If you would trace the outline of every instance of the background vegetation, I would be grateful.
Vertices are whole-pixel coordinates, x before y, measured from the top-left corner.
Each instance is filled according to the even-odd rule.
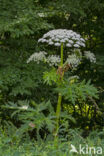
[[[1,124],[0,129],[0,155],[7,156],[25,155],[48,156],[52,155],[65,156],[69,156],[70,144],[77,146],[86,143],[92,146],[104,146],[104,135],[103,131],[104,121],[104,52],[104,0],[53,0],[55,1],[47,0],[6,0],[0,0],[0,120]],[[37,40],[46,32],[52,29],[61,29],[69,29],[79,33],[85,38],[87,38],[86,46],[87,47],[81,50],[90,50],[96,55],[97,63],[93,65],[86,61],[82,62],[75,74],[79,75],[81,79],[88,83],[89,79],[98,91],[98,98],[90,99],[83,102],[83,98],[78,98],[73,105],[73,102],[67,99],[63,99],[62,104],[62,108],[63,112],[60,123],[59,140],[58,147],[53,141],[53,136],[51,135],[55,124],[53,119],[55,114],[57,99],[57,92],[53,90],[55,88],[54,84],[51,86],[44,84],[43,79],[43,73],[45,70],[50,71],[49,66],[41,64],[38,65],[32,61],[30,64],[25,63],[32,53],[47,49],[50,54],[55,53],[59,54],[60,49],[47,46],[48,45],[38,44]],[[26,111],[19,109],[23,106],[28,106],[30,110]],[[66,49],[64,54],[65,58],[67,56]],[[68,110],[66,114],[66,110]]]

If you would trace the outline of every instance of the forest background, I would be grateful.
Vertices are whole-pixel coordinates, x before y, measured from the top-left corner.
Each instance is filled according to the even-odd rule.
[[[0,129],[0,155],[26,155],[31,155],[42,156],[40,155],[49,156],[53,153],[60,156],[63,155],[67,156],[70,149],[69,146],[71,143],[77,147],[79,143],[85,144],[85,140],[91,146],[104,146],[104,135],[103,131],[104,121],[104,1],[102,0],[26,0],[0,0],[0,124],[1,122]],[[54,123],[52,118],[49,116],[49,112],[56,110],[57,96],[57,92],[54,91],[55,85],[50,86],[43,82],[43,73],[45,70],[49,71],[50,69],[47,65],[43,65],[43,63],[38,64],[34,62],[28,64],[27,60],[33,53],[44,50],[50,54],[54,53],[59,54],[60,50],[59,48],[51,47],[44,44],[39,44],[38,41],[44,34],[53,29],[65,29],[72,30],[79,33],[83,38],[87,38],[86,45],[82,50],[94,52],[97,62],[92,65],[88,60],[84,61],[75,72],[80,78],[81,81],[85,80],[87,84],[89,79],[98,92],[98,98],[90,100],[86,99],[85,103],[79,97],[74,105],[66,99],[63,99],[62,104],[62,110],[68,110],[68,114],[63,114],[60,123],[61,127],[59,133],[58,148],[51,135]],[[26,108],[23,106],[28,106],[31,110],[28,111],[17,109],[21,107]],[[67,53],[65,48],[64,53],[65,58]],[[90,88],[88,84],[87,88],[90,93]],[[79,138],[77,141],[75,137]],[[42,120],[44,118],[45,122]]]

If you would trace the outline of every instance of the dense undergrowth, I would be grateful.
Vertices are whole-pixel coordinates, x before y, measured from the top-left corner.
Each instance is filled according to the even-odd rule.
[[[104,2],[101,0],[88,0],[90,1],[76,0],[58,0],[52,1],[48,0],[44,1],[40,0],[28,0],[24,1],[18,0],[13,1],[9,0],[7,1],[1,0],[0,3],[0,156],[67,156],[82,155],[79,153],[70,153],[71,145],[74,145],[78,151],[80,144],[85,147],[101,147],[103,153],[99,154],[92,152],[91,154],[87,154],[85,148],[84,151],[86,155],[104,155],[104,87],[104,46],[103,42],[104,38],[104,19],[103,15],[104,9]],[[58,76],[62,76],[62,71],[66,70],[65,66],[62,68],[56,67],[54,64],[53,68],[45,62],[41,62],[38,64],[33,61],[27,64],[27,61],[33,53],[38,53],[41,51],[46,51],[48,56],[51,55],[60,55],[60,47],[57,47],[45,44],[38,43],[38,39],[42,37],[44,34],[53,29],[65,29],[72,30],[78,33],[86,40],[85,47],[80,48],[82,55],[83,55],[85,51],[89,51],[93,52],[96,58],[96,63],[93,64],[89,59],[83,58],[77,68],[78,69],[65,71],[64,76],[64,81],[58,81],[60,80]],[[56,113],[58,96],[60,93],[62,97],[61,106],[61,112],[58,119]],[[64,46],[63,60],[64,64],[70,53],[73,49]],[[55,133],[57,122],[58,124],[58,134]]]
[[[78,151],[79,149],[79,145],[82,145],[82,147],[95,147],[95,148],[100,147],[104,148],[104,133],[103,131],[99,132],[97,131],[91,132],[89,136],[85,138],[82,137],[81,131],[77,129],[75,130],[70,129],[66,139],[65,138],[61,138],[61,135],[60,138],[57,142],[54,142],[52,136],[48,136],[48,138],[46,139],[40,139],[37,141],[36,141],[32,139],[31,140],[29,136],[25,136],[21,138],[15,135],[12,135],[16,132],[12,132],[11,134],[10,134],[4,130],[1,129],[0,142],[0,155],[5,156],[53,156],[51,155],[58,156],[67,156],[72,155],[70,156],[79,155],[83,155],[83,152],[82,154],[70,153],[71,148],[71,144],[75,146]],[[84,150],[85,154],[89,156],[91,154],[86,154],[86,148]],[[92,152],[92,155],[97,155]],[[13,131],[13,129],[11,130]]]

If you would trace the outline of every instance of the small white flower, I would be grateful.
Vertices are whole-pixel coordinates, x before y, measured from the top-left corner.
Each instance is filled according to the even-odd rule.
[[[74,54],[70,55],[69,55],[66,61],[66,63],[67,63],[73,67],[71,68],[76,68],[80,63],[81,59],[77,56]]]
[[[38,41],[38,42],[42,42],[42,38],[41,37]]]
[[[76,37],[74,36],[71,38],[74,40],[76,40]]]
[[[82,38],[79,39],[84,42],[86,41]]]
[[[38,16],[41,17],[45,17],[45,14],[43,13],[38,13]]]
[[[68,43],[67,42],[66,47],[72,47],[72,45]]]
[[[56,42],[60,41],[57,37],[55,40]]]
[[[20,108],[20,109],[27,110],[29,108],[27,107],[29,106],[25,105],[21,107]]]
[[[84,47],[85,47],[85,43],[82,43],[81,41],[80,45]]]
[[[51,41],[50,40],[49,45],[53,45],[55,43]]]
[[[77,48],[81,47],[77,44],[74,44],[75,49],[76,48]]]
[[[67,37],[63,39],[66,41],[67,43],[69,40]]]
[[[75,36],[78,38],[82,37],[78,34]]]
[[[47,42],[47,40],[43,38],[41,41],[42,43]]]
[[[40,52],[32,54],[28,60],[27,61],[28,64],[31,60],[32,61],[37,62],[38,65],[40,62],[40,61],[44,61],[46,58],[47,53],[43,51],[40,51]]]
[[[48,62],[50,66],[55,66],[53,65],[58,66],[61,61],[60,57],[56,55],[50,55],[52,56],[48,56],[47,59],[47,64]]]
[[[68,40],[69,43],[72,44],[74,43],[72,40]]]
[[[63,39],[59,41],[62,43],[65,43],[65,40]]]
[[[82,43],[79,41],[77,41],[76,44],[80,45]]]
[[[96,63],[96,58],[93,52],[92,54],[90,51],[85,51],[84,54],[85,57],[91,61],[89,62]]]
[[[59,39],[63,39],[65,37],[63,35],[59,35],[58,37]]]
[[[58,43],[53,44],[56,46],[60,46],[61,44],[57,42]]]
[[[44,33],[43,38],[47,38],[48,36],[49,35],[45,34]]]

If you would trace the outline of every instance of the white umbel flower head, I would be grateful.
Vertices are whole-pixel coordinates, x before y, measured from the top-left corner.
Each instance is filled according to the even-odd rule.
[[[71,54],[73,55],[69,55],[66,61],[67,64],[72,66],[72,68],[75,68],[80,64],[81,60],[76,54]]]
[[[47,57],[47,63],[51,66],[55,66],[53,65],[58,66],[60,64],[61,60],[59,56],[55,55],[51,55]]]
[[[31,60],[32,61],[37,62],[37,64],[41,63],[39,62],[42,61],[46,60],[46,57],[47,53],[43,51],[40,51],[40,52],[32,54],[28,60],[27,61],[28,64]]]
[[[62,43],[67,47],[73,47],[78,48],[82,46],[83,47],[85,47],[85,40],[79,35],[81,34],[78,34],[75,32],[71,30],[63,29],[55,29],[57,30],[52,30],[47,33],[43,35],[44,36],[37,41],[40,42],[44,43],[45,42],[49,44],[49,45],[60,46],[61,46],[61,42]]]
[[[89,51],[85,51],[84,54],[85,57],[91,61],[89,62],[96,63],[96,58],[94,54],[95,53],[93,53]]]

